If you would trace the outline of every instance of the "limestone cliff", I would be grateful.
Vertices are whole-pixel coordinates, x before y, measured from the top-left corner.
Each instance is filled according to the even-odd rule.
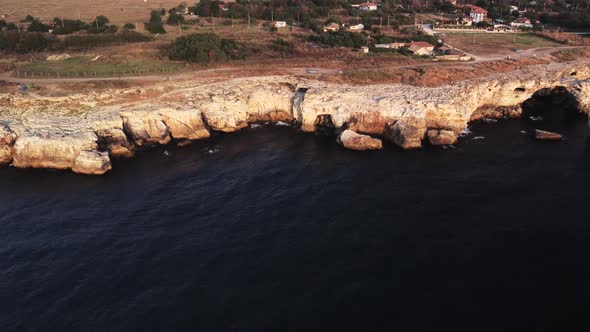
[[[382,137],[405,149],[420,148],[426,139],[432,144],[453,144],[459,132],[467,127],[468,121],[489,117],[512,117],[521,115],[520,105],[540,91],[550,91],[558,87],[572,95],[581,111],[588,113],[590,109],[590,68],[586,62],[531,66],[504,76],[462,82],[438,88],[425,88],[394,84],[359,86],[328,83],[291,77],[264,77],[236,79],[222,83],[199,84],[192,82],[179,82],[175,88],[157,86],[143,89],[125,89],[60,97],[50,97],[27,93],[0,94],[0,163],[23,167],[67,169],[86,174],[102,174],[111,169],[111,157],[131,157],[137,150],[156,145],[166,144],[173,140],[195,140],[208,138],[214,132],[233,132],[246,127],[252,122],[283,121],[297,123],[303,131],[328,130],[331,134],[340,128],[350,129],[341,144],[358,149],[358,142],[378,142],[362,134]]]

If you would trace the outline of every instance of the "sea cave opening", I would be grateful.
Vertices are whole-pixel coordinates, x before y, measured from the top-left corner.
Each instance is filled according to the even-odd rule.
[[[561,131],[579,122],[580,119],[585,118],[584,114],[580,112],[580,105],[575,95],[569,90],[561,85],[553,88],[545,88],[537,91],[531,97],[522,103],[522,119],[529,125],[537,129],[556,131]]]

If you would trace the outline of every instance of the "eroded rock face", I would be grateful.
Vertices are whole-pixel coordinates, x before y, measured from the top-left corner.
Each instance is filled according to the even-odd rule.
[[[175,139],[197,140],[210,137],[210,134],[205,125],[200,111],[194,110],[180,110],[165,108],[159,111],[163,121],[169,129],[171,136]]]
[[[395,144],[404,149],[414,149],[422,147],[422,142],[424,138],[426,130],[426,122],[424,118],[418,118],[410,117],[397,121],[395,124],[388,126],[385,132],[385,137],[390,140]]]
[[[274,122],[283,121],[285,122],[293,120],[292,111],[293,99],[295,87],[286,85],[276,85],[278,86],[265,87],[261,86],[256,88],[248,95],[247,102],[248,113],[247,122],[261,122],[270,121]]]
[[[475,121],[485,119],[491,119],[514,118],[519,118],[522,114],[522,108],[520,104],[511,107],[509,106],[503,106],[485,105],[477,109],[471,116],[470,121]]]
[[[377,135],[381,135],[384,133],[385,129],[390,123],[395,122],[391,117],[387,117],[383,116],[380,112],[374,111],[369,111],[365,113],[356,113],[352,115],[348,123],[348,128],[356,132],[360,133]]]
[[[435,145],[451,145],[457,143],[457,137],[453,131],[445,130],[432,129],[428,130],[427,134],[430,144]]]
[[[98,119],[93,122],[93,127],[98,138],[98,146],[101,151],[108,151],[111,156],[116,157],[132,157],[134,154],[135,147],[128,139],[123,129],[123,121],[120,115],[118,113],[113,115]]]
[[[161,115],[156,112],[150,111],[134,111],[130,112],[121,112],[121,116],[123,120],[123,126],[125,131],[131,138],[136,146],[152,145],[163,145],[168,143],[171,139],[169,130],[163,120]]]
[[[115,89],[103,93],[98,91],[57,97],[8,93],[0,95],[0,122],[8,123],[12,132],[0,126],[0,163],[12,161],[18,167],[70,168],[90,174],[100,174],[111,167],[102,151],[107,151],[112,156],[132,156],[135,147],[167,143],[173,138],[186,141],[208,137],[209,130],[231,132],[247,127],[249,122],[268,121],[291,121],[300,124],[303,131],[327,130],[331,134],[345,127],[359,134],[382,135],[404,149],[420,148],[428,128],[445,128],[427,134],[432,144],[448,144],[474,118],[514,116],[520,112],[520,105],[537,92],[559,88],[573,95],[582,111],[590,112],[590,67],[586,65],[560,63],[548,65],[530,66],[520,70],[490,78],[459,82],[448,86],[431,88],[392,84],[378,84],[367,86],[358,86],[314,81],[284,76],[245,78],[216,83],[201,84],[193,81],[178,82],[178,86],[155,86],[147,88]],[[342,141],[346,142],[351,133],[347,133]]]
[[[17,136],[7,125],[0,123],[0,164],[7,164],[11,162],[13,154],[13,145],[16,140]]]
[[[27,133],[17,139],[14,146],[13,165],[20,168],[41,168],[64,169],[73,169],[78,157],[82,151],[97,151],[98,146],[96,142],[98,138],[93,132],[82,132],[74,135],[60,136],[62,135],[35,133]]]
[[[112,169],[111,162],[109,156],[107,152],[91,151],[81,151],[79,155],[75,159],[72,171],[82,174],[95,175],[101,175]]]
[[[358,150],[360,151],[365,150],[375,150],[382,149],[382,141],[379,139],[373,138],[367,135],[362,135],[355,132],[347,129],[342,132],[337,138],[337,142],[347,149]]]

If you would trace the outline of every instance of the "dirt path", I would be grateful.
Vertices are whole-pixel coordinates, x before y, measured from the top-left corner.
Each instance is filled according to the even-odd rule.
[[[84,82],[109,81],[129,81],[141,83],[164,81],[191,81],[199,83],[206,83],[222,79],[233,78],[235,73],[245,68],[241,67],[226,67],[224,68],[219,68],[181,72],[169,75],[126,76],[118,77],[86,78],[29,78],[13,77],[11,72],[4,73],[0,74],[0,80],[13,83],[34,84],[43,84],[52,83],[57,84],[65,82],[69,83]],[[585,46],[564,46],[562,47],[548,47],[528,49],[520,53],[516,53],[499,56],[494,56],[486,57],[473,55],[457,48],[456,49],[471,56],[474,60],[469,62],[433,62],[407,65],[395,66],[394,69],[417,68],[439,66],[449,66],[466,65],[503,60],[506,60],[508,56],[512,59],[516,59],[534,57],[544,57],[554,52],[564,50],[585,48]],[[275,68],[271,74],[256,73],[252,75],[239,75],[239,77],[256,76],[291,75],[308,75],[311,77],[322,75],[339,75],[342,69],[312,67],[317,70],[317,74],[311,75],[306,72],[308,68],[298,67],[286,67],[284,68]],[[258,68],[253,71],[263,70]],[[218,75],[228,74],[223,76]]]

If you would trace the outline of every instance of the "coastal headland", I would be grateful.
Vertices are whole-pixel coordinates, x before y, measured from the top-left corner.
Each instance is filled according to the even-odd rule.
[[[578,111],[590,113],[590,60],[577,61],[533,65],[509,72],[432,87],[392,84],[353,85],[322,81],[294,75],[233,78],[218,82],[203,82],[189,79],[163,82],[147,86],[127,86],[59,95],[12,91],[0,94],[0,163],[20,168],[68,169],[77,173],[98,175],[109,172],[112,158],[130,158],[143,149],[166,144],[187,144],[191,141],[205,139],[218,132],[230,133],[246,128],[251,124],[269,122],[290,124],[305,132],[324,131],[338,136],[337,141],[345,147],[357,150],[382,148],[380,140],[386,140],[403,149],[417,149],[426,144],[441,145],[455,144],[460,133],[474,120],[522,116],[522,103],[538,96],[567,95]]]

